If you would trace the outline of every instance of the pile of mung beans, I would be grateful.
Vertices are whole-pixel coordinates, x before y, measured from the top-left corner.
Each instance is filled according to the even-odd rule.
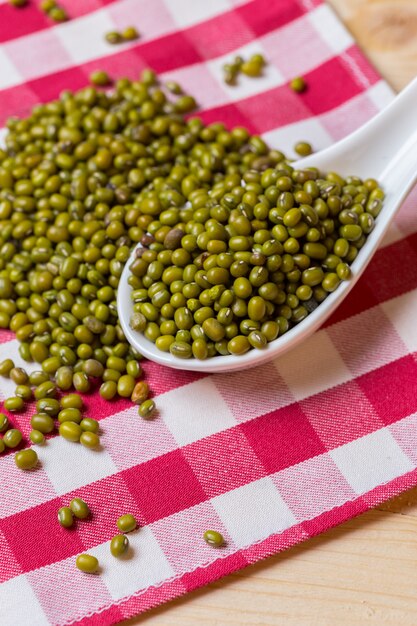
[[[382,206],[383,193],[375,180],[362,180],[352,175],[345,180],[334,172],[323,176],[313,168],[296,172],[280,151],[269,149],[264,140],[238,127],[229,131],[219,122],[207,126],[198,118],[183,118],[197,106],[192,96],[180,94],[174,98],[150,69],[144,71],[141,80],[119,79],[109,94],[89,86],[76,93],[64,92],[59,100],[35,107],[29,119],[9,119],[5,150],[0,150],[0,326],[15,330],[23,359],[36,361],[67,390],[89,391],[89,376],[103,379],[100,392],[104,398],[133,396],[138,369],[135,355],[127,343],[117,319],[116,292],[121,273],[133,244],[142,243],[130,277],[135,310],[132,326],[144,332],[160,348],[182,357],[206,358],[218,354],[241,354],[252,347],[261,348],[300,321],[350,274],[349,266],[364,243]]]
[[[9,119],[5,147],[0,150],[0,327],[15,331],[22,360],[40,365],[29,374],[10,359],[0,362],[0,374],[16,383],[15,395],[3,402],[6,411],[21,412],[28,402],[36,401],[36,412],[31,418],[31,442],[39,446],[58,426],[61,437],[93,449],[99,445],[99,422],[84,415],[82,397],[98,382],[100,395],[108,401],[117,396],[133,400],[142,418],[152,417],[155,407],[146,381],[142,380],[141,356],[129,346],[117,317],[116,294],[123,267],[139,243],[129,279],[135,308],[130,324],[161,348],[179,357],[203,359],[217,355],[242,354],[251,348],[261,349],[301,321],[350,275],[349,267],[371,231],[385,196],[375,180],[321,173],[312,168],[296,171],[281,151],[270,149],[262,139],[239,127],[228,130],[222,123],[204,124],[201,119],[183,117],[196,108],[196,101],[175,83],[161,84],[152,70],[144,70],[140,80],[119,79],[108,93],[91,86],[74,93],[66,91],[54,102],[36,106],[27,119]],[[0,451],[19,448],[23,434],[0,412]],[[71,527],[74,517],[88,516],[88,506],[77,498],[57,513],[62,527]],[[39,463],[35,449],[18,449],[14,458],[18,468],[31,471]],[[76,565],[85,572],[95,572],[99,563],[89,555],[80,555]],[[129,541],[121,534],[113,538],[111,550],[116,557],[126,551]],[[210,529],[202,536],[208,544],[219,548],[225,541],[219,532]],[[123,533],[137,526],[132,515],[120,517],[117,528]],[[99,71],[97,83],[108,84]],[[311,151],[307,143],[299,153]]]
[[[295,170],[280,152],[269,151],[260,139],[256,138],[256,150],[262,150],[263,157],[245,149],[253,139],[242,129],[235,129],[228,133],[222,128],[216,128],[216,141],[208,145],[198,140],[191,152],[205,164],[208,149],[228,160],[226,145],[244,155],[243,162],[234,164],[218,177],[212,175],[209,185],[202,185],[193,177],[194,188],[189,189],[190,175],[178,168],[180,175],[176,185],[172,184],[175,202],[163,207],[153,189],[143,201],[152,202],[152,218],[136,252],[136,259],[130,264],[133,308],[130,324],[133,329],[142,333],[161,350],[180,358],[206,359],[218,355],[242,355],[252,348],[261,349],[300,322],[345,280],[350,278],[350,267],[374,226],[374,221],[382,207],[383,193],[374,179],[361,180],[353,175],[345,179],[333,172],[323,175],[315,169]],[[296,145],[297,152],[305,155],[311,152],[310,144],[302,142]],[[208,128],[203,128],[200,135],[204,137]]]

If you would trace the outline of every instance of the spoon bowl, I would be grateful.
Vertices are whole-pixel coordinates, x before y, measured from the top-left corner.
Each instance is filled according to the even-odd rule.
[[[217,356],[206,360],[182,359],[161,351],[141,333],[131,329],[129,323],[133,310],[131,298],[131,287],[127,284],[130,273],[129,267],[135,256],[135,249],[126,264],[119,283],[117,301],[120,322],[127,339],[136,350],[151,360],[175,369],[216,373],[242,370],[270,361],[294,347],[318,329],[346,297],[361,276],[377,249],[399,207],[417,178],[417,79],[413,80],[387,107],[355,132],[325,150],[292,163],[296,169],[314,167],[323,172],[335,171],[344,176],[353,174],[365,178],[377,178],[385,192],[385,200],[380,214],[375,221],[375,226],[351,266],[351,278],[344,282],[301,322],[286,333],[270,343],[262,350],[253,349],[241,356]]]

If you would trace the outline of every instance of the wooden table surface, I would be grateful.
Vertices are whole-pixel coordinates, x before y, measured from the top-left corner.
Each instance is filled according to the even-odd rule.
[[[125,622],[124,626],[274,626],[284,623],[288,626],[381,626],[415,626],[417,622],[417,488],[365,514],[279,555],[275,556],[132,620]],[[395,89],[402,89],[417,73],[417,0],[328,0],[351,31],[364,51],[381,73]]]

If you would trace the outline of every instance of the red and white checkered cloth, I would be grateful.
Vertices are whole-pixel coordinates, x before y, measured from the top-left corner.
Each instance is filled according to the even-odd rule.
[[[193,589],[330,528],[417,483],[417,229],[415,196],[407,201],[386,240],[359,284],[325,327],[292,352],[262,367],[241,373],[214,376],[194,375],[144,363],[145,374],[157,398],[159,417],[150,423],[138,418],[136,408],[126,401],[106,403],[96,394],[85,399],[89,415],[101,420],[103,451],[94,452],[55,437],[39,450],[41,468],[29,473],[16,470],[12,453],[0,458],[1,493],[0,500],[0,620],[3,626],[85,624],[112,624]],[[329,8],[318,0],[68,0],[64,1],[73,20],[53,26],[33,2],[19,11],[0,1],[0,118],[27,112],[34,103],[56,97],[62,89],[83,87],[91,70],[101,67],[115,76],[136,77],[146,65],[179,82],[200,100],[204,121],[224,120],[263,134],[272,145],[288,151],[295,141],[305,137],[317,150],[361,125],[393,97]],[[238,88],[223,84],[221,64],[236,53],[263,52],[269,63],[260,79],[241,78]],[[129,536],[134,553],[126,561],[112,558],[108,549],[118,514],[134,513],[142,528]],[[79,495],[90,504],[94,517],[67,531],[57,524],[57,509]],[[142,34],[141,40],[116,49],[103,41],[104,32],[134,24]],[[99,557],[102,575],[88,576],[75,569],[75,556],[85,550]],[[217,528],[227,539],[227,546],[219,551],[201,541],[204,529]],[[1,355],[20,359],[11,333],[1,332]],[[286,84],[297,74],[305,76],[309,90],[298,96]],[[28,436],[30,408],[26,414],[12,415],[10,420]],[[4,398],[14,390],[9,381],[1,380],[1,393]]]

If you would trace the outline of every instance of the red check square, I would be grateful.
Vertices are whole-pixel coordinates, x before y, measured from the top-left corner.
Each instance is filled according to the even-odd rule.
[[[202,486],[209,497],[213,497],[262,477],[266,472],[239,426],[205,438],[183,448],[184,455],[192,467]]]
[[[83,552],[84,546],[75,527],[68,529],[61,527],[57,518],[57,511],[64,504],[61,500],[56,498],[38,506],[13,515],[0,521],[0,530],[4,535],[17,561],[26,572],[61,560],[78,553]]]
[[[381,421],[386,425],[390,424],[415,412],[417,392],[417,364],[412,356],[407,356],[392,363],[388,364],[357,379],[358,384],[373,406]]]
[[[291,0],[280,0],[276,10],[271,15],[271,5],[270,0],[260,0],[252,3],[246,3],[236,9],[236,11],[250,27],[256,36],[260,36],[272,29],[278,28],[289,22],[298,18],[304,13],[301,2],[294,2]]]
[[[10,547],[7,539],[4,534],[0,531],[0,551],[2,556],[0,560],[0,584],[22,573],[23,571],[15,557],[13,552]]]
[[[329,450],[349,442],[368,433],[378,429],[384,425],[377,412],[358,384],[353,380],[325,391],[314,396],[302,400],[300,404],[303,411],[308,417],[316,432]],[[350,402],[345,402],[348,397]]]
[[[269,474],[296,464],[313,457],[326,451],[325,446],[298,404],[293,404],[284,409],[280,409],[241,425],[240,427],[245,435],[257,456],[264,466]]]
[[[244,19],[236,12],[232,12],[226,15],[219,15],[203,23],[196,24],[185,31],[186,36],[199,53],[203,59],[207,59],[233,52],[238,48],[250,42],[253,36],[251,30],[246,24]]]
[[[126,470],[121,474],[136,502],[145,523],[150,523],[189,507],[198,504],[207,498],[201,486],[190,465],[185,458],[183,452],[179,449],[168,453],[141,465],[141,473],[137,472],[137,467]]]

